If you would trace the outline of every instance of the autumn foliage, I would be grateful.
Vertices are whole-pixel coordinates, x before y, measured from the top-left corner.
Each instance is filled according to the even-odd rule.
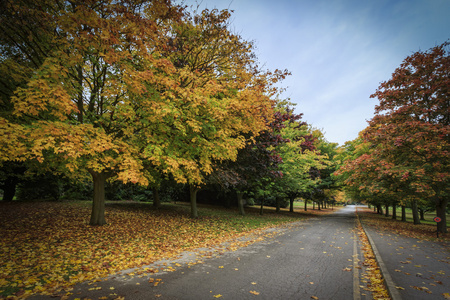
[[[450,59],[447,42],[424,52],[419,51],[408,57],[404,61],[394,72],[391,79],[382,83],[372,97],[379,99],[374,118],[369,121],[369,125],[351,146],[353,153],[348,153],[346,162],[338,173],[348,186],[354,187],[353,191],[375,204],[411,206],[415,214],[415,223],[418,223],[417,207],[431,205],[442,220],[438,225],[440,232],[447,232],[446,223],[446,212],[448,204],[450,180],[449,173],[449,142],[448,138],[450,127],[449,111]]]
[[[267,127],[267,121],[272,118],[274,101],[270,98],[277,92],[273,85],[288,73],[280,71],[264,72],[256,65],[252,44],[228,30],[229,11],[206,10],[193,15],[168,1],[80,1],[64,2],[45,0],[39,2],[19,1],[4,1],[2,19],[4,34],[0,36],[5,53],[2,57],[2,78],[12,78],[2,103],[8,108],[0,118],[0,161],[20,161],[40,172],[48,171],[78,179],[91,175],[94,185],[94,201],[90,222],[93,226],[106,224],[104,216],[104,186],[107,179],[157,186],[161,178],[171,178],[180,183],[189,184],[194,191],[213,170],[213,163],[228,160],[235,160],[239,149],[244,148],[249,134],[256,136]],[[197,217],[194,198],[192,216]],[[8,27],[9,18],[16,28]]]

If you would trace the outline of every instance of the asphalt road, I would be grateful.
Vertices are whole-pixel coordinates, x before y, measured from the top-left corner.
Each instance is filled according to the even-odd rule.
[[[333,214],[293,224],[261,242],[233,251],[222,252],[217,250],[199,254],[189,253],[175,261],[158,262],[150,267],[159,267],[166,270],[156,273],[130,276],[123,272],[104,281],[89,285],[85,284],[77,285],[68,299],[115,299],[121,295],[126,299],[282,299],[351,299],[355,300],[371,298],[366,291],[360,288],[363,269],[360,269],[361,259],[360,248],[354,231],[356,224],[354,206],[348,206]],[[31,299],[49,299],[39,295]]]
[[[392,281],[390,290],[399,295],[393,300],[401,299],[416,300],[450,299],[450,245],[449,241],[442,243],[431,242],[409,237],[401,236],[397,234],[371,227],[365,226],[366,233],[370,235],[378,251],[378,256],[384,263],[385,267],[384,271],[390,274]]]

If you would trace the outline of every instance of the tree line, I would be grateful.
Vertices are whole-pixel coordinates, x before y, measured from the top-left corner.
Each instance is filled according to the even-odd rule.
[[[346,192],[355,199],[361,199],[378,207],[378,211],[382,213],[382,206],[387,210],[392,206],[395,218],[396,207],[401,205],[404,219],[406,205],[412,208],[414,224],[420,224],[419,212],[426,210],[436,210],[436,214],[442,221],[437,224],[439,232],[447,232],[446,216],[449,212],[450,185],[449,178],[450,90],[450,72],[449,41],[425,51],[419,51],[407,57],[395,71],[390,79],[382,83],[371,97],[379,100],[375,110],[375,116],[370,120],[367,128],[360,133],[358,138],[345,144],[340,150],[339,159],[343,162],[336,175],[341,183],[345,185]]]
[[[105,184],[115,182],[149,188],[158,206],[160,189],[169,182],[180,184],[189,190],[192,217],[198,217],[196,201],[198,190],[217,185],[223,191],[235,190],[241,214],[244,214],[244,195],[258,197],[274,195],[276,199],[289,198],[291,203],[298,196],[319,201],[329,198],[334,182],[331,175],[335,167],[333,160],[337,145],[326,141],[321,132],[301,121],[301,114],[295,114],[290,101],[277,99],[281,91],[275,85],[290,74],[287,70],[263,70],[258,64],[253,44],[230,30],[230,10],[192,11],[168,1],[116,0],[38,0],[7,0],[0,3],[0,75],[0,146],[1,180],[4,200],[12,200],[16,186],[21,179],[41,174],[52,174],[67,181],[69,186],[78,182],[92,181],[93,204],[90,225],[105,225]]]

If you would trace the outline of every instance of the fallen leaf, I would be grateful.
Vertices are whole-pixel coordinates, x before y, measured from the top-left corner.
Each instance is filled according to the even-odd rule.
[[[213,297],[215,298],[219,298],[223,296],[220,294],[215,295]]]
[[[255,295],[259,295],[261,293],[254,291],[250,291],[248,292]]]
[[[348,267],[347,267],[342,270],[344,271],[351,271],[352,269]]]
[[[318,300],[319,298],[315,296],[311,296],[311,299]]]

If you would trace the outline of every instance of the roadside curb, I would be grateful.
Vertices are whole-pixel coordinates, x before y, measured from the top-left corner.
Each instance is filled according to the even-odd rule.
[[[391,297],[392,300],[402,300],[402,298],[399,292],[396,288],[396,286],[387,268],[382,259],[380,254],[377,249],[375,244],[371,237],[365,228],[362,222],[361,221],[361,225],[368,239],[371,246],[376,259],[380,268],[381,273],[385,281],[388,292]]]

